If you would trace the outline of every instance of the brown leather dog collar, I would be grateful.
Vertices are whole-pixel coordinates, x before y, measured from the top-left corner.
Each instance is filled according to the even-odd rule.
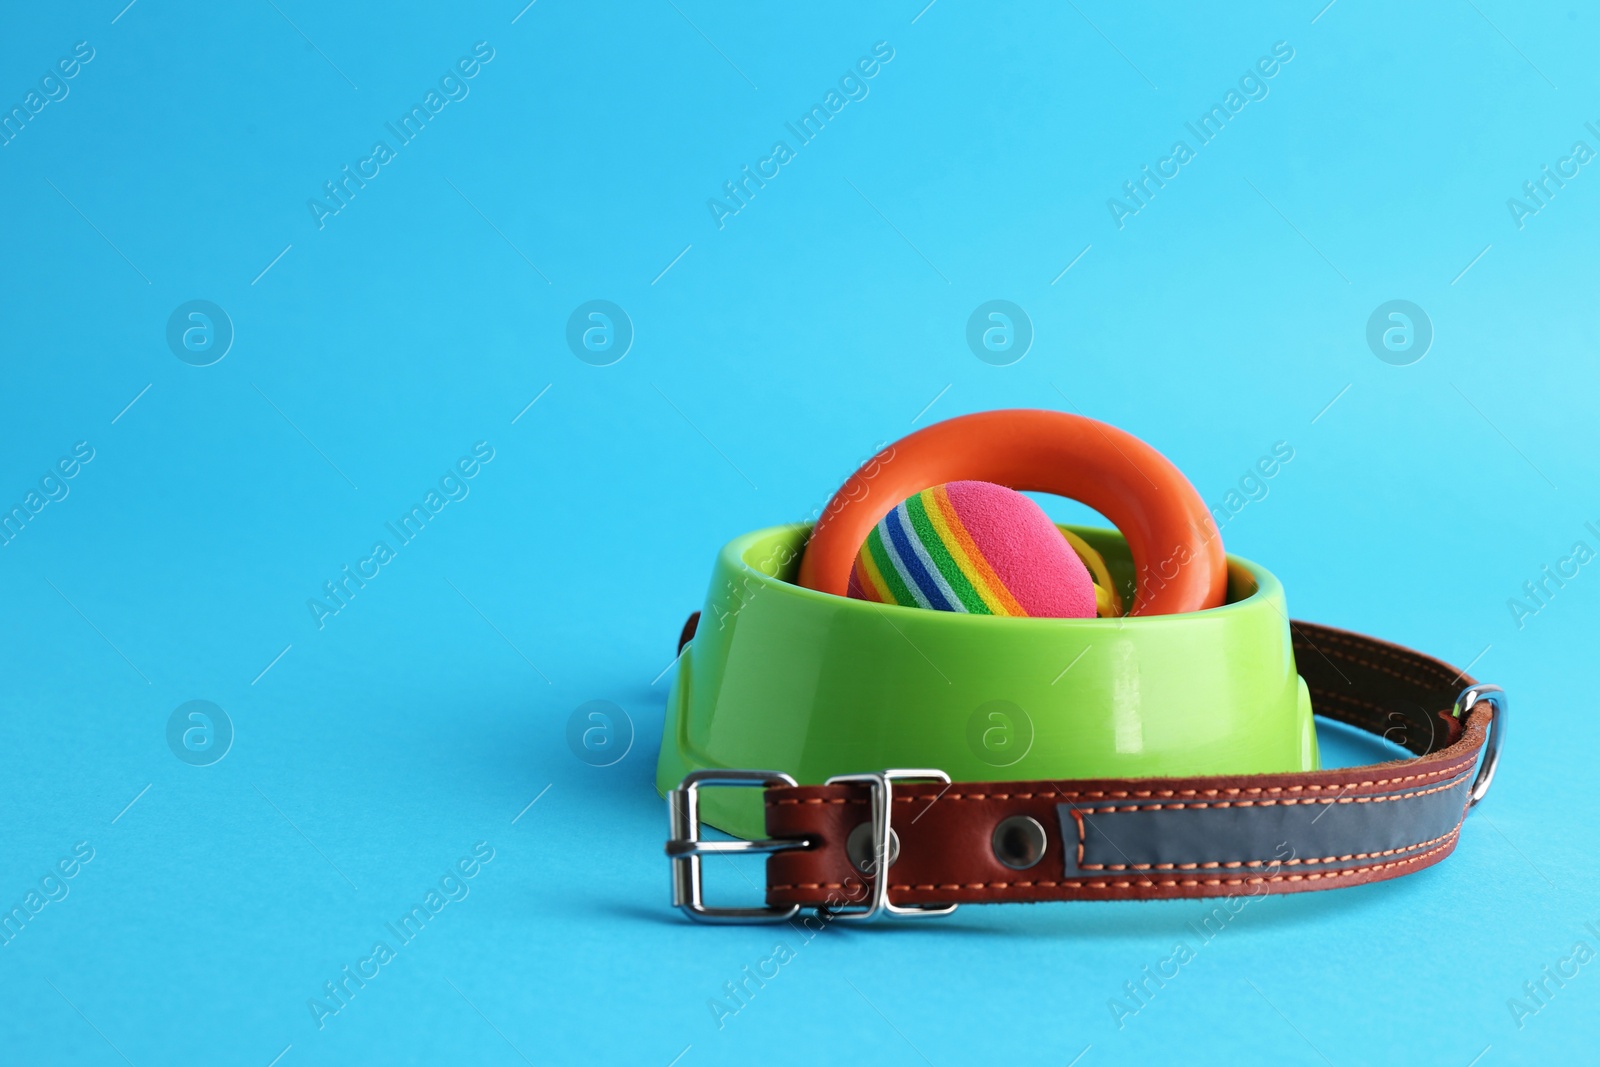
[[[1363,884],[1413,873],[1440,861],[1454,849],[1467,811],[1485,795],[1496,768],[1507,716],[1506,695],[1431,657],[1365,636],[1303,622],[1291,624],[1296,660],[1317,714],[1400,744],[1416,757],[1363,766],[1301,773],[1173,778],[951,783],[937,770],[891,771],[845,776],[817,786],[800,786],[776,771],[697,771],[669,794],[674,903],[696,920],[718,922],[781,921],[812,907],[842,919],[945,914],[961,903],[1184,898],[1285,893]],[[701,840],[696,791],[718,785],[765,785],[766,841]],[[701,856],[712,853],[768,853],[766,908],[709,908],[701,899]]]

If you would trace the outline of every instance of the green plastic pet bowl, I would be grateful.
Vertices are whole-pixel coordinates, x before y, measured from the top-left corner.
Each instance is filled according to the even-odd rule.
[[[939,768],[958,781],[1150,777],[1307,771],[1319,765],[1309,694],[1296,671],[1282,586],[1268,571],[1230,555],[1227,603],[1195,613],[1110,619],[1054,619],[981,616],[873,603],[812,591],[793,582],[810,526],[790,525],[755,531],[729,542],[718,555],[697,631],[682,656],[668,702],[656,783],[663,795],[694,769],[733,768],[783,771],[802,784],[819,784],[830,776],[899,767]],[[699,801],[705,822],[743,838],[764,836],[761,796],[754,790],[707,790]],[[1112,530],[1068,526],[1101,552],[1126,601],[1132,603],[1134,568],[1125,540]]]

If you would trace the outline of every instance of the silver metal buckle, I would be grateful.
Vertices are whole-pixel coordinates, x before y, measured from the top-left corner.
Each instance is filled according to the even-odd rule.
[[[882,914],[905,918],[922,918],[948,915],[956,910],[958,905],[901,907],[888,901],[888,876],[892,813],[892,781],[933,780],[948,785],[952,780],[943,771],[935,769],[888,769],[881,772],[833,776],[824,784],[866,783],[872,786],[871,799],[874,892],[870,903],[861,911],[829,910],[830,917],[859,922],[872,921]]]
[[[758,854],[813,847],[810,839],[786,839],[711,841],[702,840],[697,791],[703,785],[752,787],[795,786],[797,781],[788,775],[775,771],[706,769],[690,773],[668,794],[670,835],[665,848],[672,870],[672,903],[694,921],[712,924],[783,922],[798,913],[800,906],[747,908],[708,907],[703,901],[701,857],[710,854]]]
[[[1484,748],[1484,755],[1477,775],[1470,789],[1469,810],[1483,799],[1490,787],[1497,768],[1506,731],[1509,706],[1507,694],[1500,686],[1489,684],[1476,684],[1462,691],[1455,703],[1453,715],[1464,723],[1469,712],[1482,700],[1491,704],[1493,711]]]

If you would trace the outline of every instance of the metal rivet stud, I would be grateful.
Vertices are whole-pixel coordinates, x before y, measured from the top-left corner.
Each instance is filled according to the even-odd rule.
[[[1041,824],[1030,816],[1019,815],[1006,818],[997,825],[992,837],[992,849],[997,860],[1008,868],[1019,870],[1025,870],[1037,864],[1043,857],[1047,848],[1047,836]]]
[[[858,872],[866,874],[875,862],[873,832],[873,824],[869,821],[860,824],[851,831],[846,842],[847,855]],[[900,850],[898,834],[890,828],[889,861],[891,868],[898,859]]]

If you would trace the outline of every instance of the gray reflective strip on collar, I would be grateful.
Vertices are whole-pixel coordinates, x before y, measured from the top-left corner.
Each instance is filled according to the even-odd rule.
[[[1402,861],[1448,846],[1461,821],[1474,768],[1443,782],[1374,795],[1287,798],[1268,800],[1185,801],[1157,800],[1057,806],[1065,849],[1065,872],[1067,879],[1157,871],[1230,871],[1245,876],[1251,871],[1340,871]]]

